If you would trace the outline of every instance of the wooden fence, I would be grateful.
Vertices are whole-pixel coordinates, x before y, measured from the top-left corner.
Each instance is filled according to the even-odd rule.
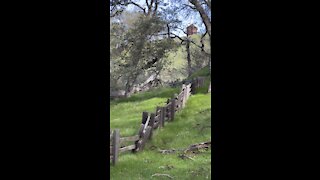
[[[169,122],[174,120],[175,113],[185,107],[185,104],[191,94],[191,84],[185,85],[183,83],[181,91],[178,95],[175,94],[172,99],[168,99],[166,104],[162,107],[157,107],[155,113],[142,112],[142,120],[140,128],[137,135],[129,137],[121,137],[119,129],[110,130],[110,159],[114,166],[118,159],[119,154],[124,152],[129,151],[135,152],[142,151],[147,141],[151,139],[154,130],[158,128],[163,128],[165,125],[165,121]],[[128,142],[132,142],[132,144],[126,145]]]

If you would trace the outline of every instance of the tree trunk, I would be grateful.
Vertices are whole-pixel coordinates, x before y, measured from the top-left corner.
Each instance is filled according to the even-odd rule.
[[[125,96],[126,98],[129,96],[130,88],[131,90],[130,83],[130,77],[128,77],[127,80],[125,90]]]
[[[199,13],[206,27],[206,29],[210,37],[211,37],[211,23],[210,19],[203,8],[198,0],[189,0],[189,2],[193,4]]]
[[[190,48],[190,43],[188,39],[186,45],[187,55],[188,69],[188,76],[189,78],[192,74],[191,67],[191,63]]]

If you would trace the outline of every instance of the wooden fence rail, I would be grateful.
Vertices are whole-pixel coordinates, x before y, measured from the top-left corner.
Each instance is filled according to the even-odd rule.
[[[114,166],[118,160],[119,154],[128,151],[137,152],[142,151],[147,141],[151,139],[153,134],[153,131],[158,128],[163,128],[166,121],[174,121],[175,113],[185,107],[186,102],[191,94],[191,84],[185,85],[183,83],[181,91],[177,96],[176,94],[170,99],[168,99],[166,104],[162,107],[157,107],[154,113],[142,112],[142,118],[140,128],[137,135],[129,137],[120,137],[120,130],[116,129],[112,131],[110,129],[110,159]],[[125,146],[125,142],[133,142],[134,144],[129,145]]]

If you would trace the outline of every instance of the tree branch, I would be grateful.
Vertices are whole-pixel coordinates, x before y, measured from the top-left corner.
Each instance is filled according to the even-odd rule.
[[[184,29],[177,27],[176,28],[180,30],[185,34],[187,35],[187,33],[188,32],[184,31]]]
[[[210,9],[211,11],[211,0],[204,0],[206,4]]]
[[[205,24],[206,28],[207,31],[210,37],[211,37],[211,21],[209,17],[206,13],[205,11],[198,0],[189,0],[189,2],[195,6],[201,17],[204,24]]]
[[[114,6],[121,5],[122,6],[126,6],[130,5],[130,4],[135,6],[142,10],[144,13],[145,15],[146,13],[145,7],[144,9],[141,5],[140,5],[132,1],[127,2],[121,1],[115,1],[117,2],[112,2],[111,5]]]
[[[153,7],[154,0],[151,0],[150,4],[146,4],[148,5],[148,11],[146,15],[149,16],[152,10],[152,5]],[[146,0],[146,1],[147,1],[148,0]]]
[[[188,7],[194,10],[195,10],[197,9],[193,6],[187,4],[183,4],[184,7]]]
[[[144,8],[138,4],[134,2],[133,3],[132,1],[128,3],[131,4],[141,9],[141,11],[142,9],[145,15],[146,13],[146,12],[145,8]]]
[[[168,23],[167,25],[167,35],[169,39],[170,37],[170,28]]]
[[[156,0],[155,3],[155,7],[153,12],[153,16],[155,16],[157,11],[159,1],[158,3],[158,0]]]
[[[203,40],[206,34],[207,34],[207,30],[202,36],[200,41],[201,43],[201,48],[203,52],[204,50],[204,44]]]
[[[112,14],[110,14],[110,18],[114,17],[122,13],[123,12],[122,8],[121,10],[115,10],[117,11]]]
[[[205,54],[210,55],[210,53],[206,52],[204,49],[203,39],[204,37],[207,33],[207,32],[203,35],[202,36],[200,43],[201,41],[201,45],[199,45],[190,39],[189,38],[185,39],[184,39],[177,35],[171,32],[170,31],[168,26],[167,24],[168,30],[168,32],[166,33],[157,34],[157,36],[166,35],[169,37],[167,38],[173,38],[171,39],[178,38],[181,42],[181,44],[186,41],[188,41],[193,44],[197,47],[201,49],[201,52],[202,50]]]

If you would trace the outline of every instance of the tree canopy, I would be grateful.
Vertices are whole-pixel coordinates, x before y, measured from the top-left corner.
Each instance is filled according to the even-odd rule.
[[[178,48],[183,49],[187,45],[190,47],[188,51],[182,50],[188,53],[188,65],[187,69],[191,72],[198,68],[202,67],[205,61],[210,55],[210,43],[204,43],[210,38],[204,38],[211,35],[211,2],[203,0],[184,0],[180,1],[176,0],[110,0],[110,56],[110,86],[114,89],[121,89],[125,90],[127,96],[130,93],[135,85],[143,82],[151,76],[154,76],[161,80],[158,76],[168,68],[172,63],[172,59],[168,58],[171,54],[177,52]],[[202,34],[200,38],[191,38],[186,35],[186,25],[193,23],[199,24]],[[192,57],[194,66],[191,68],[191,61],[190,57]]]

